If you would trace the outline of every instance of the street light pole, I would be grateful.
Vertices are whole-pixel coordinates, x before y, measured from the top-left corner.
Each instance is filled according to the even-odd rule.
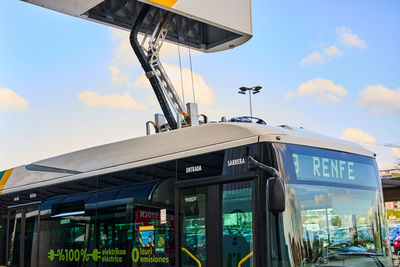
[[[253,117],[252,114],[252,109],[251,94],[251,90],[249,90],[249,96],[250,110],[250,116]]]
[[[249,95],[249,99],[250,113],[250,117],[254,117],[252,115],[252,107],[251,94],[255,94],[259,93],[262,87],[260,86],[255,86],[253,87],[240,87],[239,90],[241,91],[237,92],[241,94],[246,94],[246,91],[248,91]]]

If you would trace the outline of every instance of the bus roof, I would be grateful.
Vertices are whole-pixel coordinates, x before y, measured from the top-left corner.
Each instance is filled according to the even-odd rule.
[[[85,149],[46,159],[0,172],[0,194],[6,194],[37,187],[85,178],[89,177],[161,162],[253,143],[264,142],[290,143],[346,152],[373,157],[373,153],[356,144],[349,142],[320,135],[299,128],[284,126],[273,127],[264,125],[245,123],[211,123],[198,126],[190,127],[126,140]]]

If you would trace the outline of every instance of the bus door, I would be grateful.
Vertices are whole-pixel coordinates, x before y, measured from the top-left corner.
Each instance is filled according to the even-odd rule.
[[[28,266],[38,266],[38,242],[39,242],[37,232],[39,220],[39,205],[25,206],[15,207],[9,210],[8,216],[7,229],[6,258],[7,266],[17,267]]]
[[[180,254],[179,261],[181,267],[194,266],[219,266],[234,267],[238,266],[245,267],[255,266],[253,263],[253,242],[255,214],[253,201],[254,181],[252,180],[245,181],[190,187],[179,189],[179,246]]]

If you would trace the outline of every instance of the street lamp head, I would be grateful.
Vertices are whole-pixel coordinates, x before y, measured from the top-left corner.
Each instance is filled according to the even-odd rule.
[[[262,87],[260,86],[256,86],[254,87],[253,88],[253,94],[255,94],[259,93]]]
[[[238,91],[238,93],[242,94],[246,94],[245,91]]]
[[[248,91],[246,90],[250,90],[250,88],[246,87],[240,87],[239,89],[243,92]]]

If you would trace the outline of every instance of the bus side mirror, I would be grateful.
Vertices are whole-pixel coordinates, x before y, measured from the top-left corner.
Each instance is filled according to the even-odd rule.
[[[277,214],[283,212],[285,209],[285,194],[284,181],[282,177],[272,177],[267,180],[268,196],[268,207],[270,212],[276,215]]]

